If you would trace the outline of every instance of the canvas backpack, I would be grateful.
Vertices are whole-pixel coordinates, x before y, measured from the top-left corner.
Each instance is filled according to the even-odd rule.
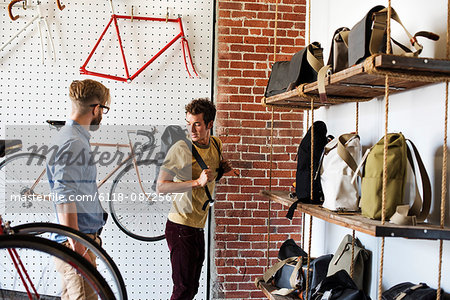
[[[359,189],[357,180],[353,181],[351,180],[357,170],[361,157],[361,146],[359,136],[355,134],[344,134],[329,142],[325,147],[320,170],[321,178],[321,184],[324,196],[323,207],[334,211],[355,211],[359,210],[358,204],[359,200]]]
[[[305,203],[322,204],[323,194],[320,181],[320,175],[314,178],[313,185],[313,197],[311,200],[311,127],[309,129],[299,145],[297,157],[296,188],[295,194],[298,200],[292,204],[286,216],[287,218],[292,219],[295,210],[299,202]],[[317,121],[313,123],[314,129],[314,142],[313,165],[313,175],[318,171],[321,156],[327,141],[327,128],[325,123],[321,121]]]
[[[431,186],[429,178],[417,149],[413,143],[408,140],[409,144],[411,145],[412,151],[408,148],[406,138],[400,133],[392,133],[387,135],[388,150],[387,155],[387,179],[386,192],[386,220],[390,219],[393,223],[402,224],[414,225],[418,222],[422,222],[428,217],[431,201]],[[361,165],[365,163],[361,185],[361,199],[360,203],[362,215],[374,219],[381,219],[382,209],[382,189],[383,167],[384,137],[368,152],[367,159],[363,159]],[[415,178],[421,176],[423,198],[420,193],[417,184],[417,180],[414,180],[415,194],[414,203],[410,206],[409,204],[403,205],[406,186],[406,179],[408,163]],[[416,159],[419,170],[417,172],[414,166],[413,154]]]

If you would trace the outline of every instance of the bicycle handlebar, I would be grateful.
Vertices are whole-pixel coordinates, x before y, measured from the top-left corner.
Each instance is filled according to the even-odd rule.
[[[19,2],[23,1],[25,0],[12,0],[8,5],[8,12],[9,16],[13,22],[19,18],[19,15],[14,16],[12,12],[12,8],[15,4]]]
[[[61,5],[61,4],[60,0],[56,0],[57,5],[58,9],[62,11],[65,7],[65,5]]]

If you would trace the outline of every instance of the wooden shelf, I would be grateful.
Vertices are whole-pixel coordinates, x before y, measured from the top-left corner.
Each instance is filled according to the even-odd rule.
[[[368,58],[362,63],[328,76],[326,80],[326,89],[328,100],[322,103],[315,99],[315,108],[343,103],[362,101],[368,101],[376,97],[384,95],[385,91],[385,75],[387,72],[390,76],[389,84],[390,88],[390,93],[400,92],[438,82],[443,82],[450,79],[450,60],[441,60],[426,58],[408,57],[383,54],[379,54]],[[301,96],[297,89],[266,98],[262,101],[264,105],[273,106],[298,108],[309,109],[311,104],[311,96],[318,97],[318,84],[315,82],[303,86],[303,93]]]
[[[377,237],[400,237],[416,239],[428,239],[435,240],[439,239],[446,240],[450,240],[450,228],[446,227],[443,229],[436,225],[426,224],[419,224],[416,226],[408,226],[392,224],[387,222],[383,226],[380,221],[374,220],[364,217],[359,213],[345,213],[343,214],[330,211],[318,205],[315,205],[299,203],[297,207],[300,211],[328,222],[342,226]],[[272,200],[287,206],[289,206],[296,201],[289,197],[289,192],[281,191],[268,191],[264,190],[259,193]]]
[[[280,295],[275,295],[271,293],[278,288],[268,283],[265,283],[263,279],[261,278],[257,278],[255,282],[256,287],[260,289],[268,299],[273,300],[291,300],[296,299],[298,300],[299,298],[292,295],[288,295],[284,296]]]

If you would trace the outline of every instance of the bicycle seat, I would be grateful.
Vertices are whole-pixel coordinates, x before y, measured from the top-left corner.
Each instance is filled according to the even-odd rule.
[[[56,127],[54,128],[59,129],[65,125],[66,121],[54,120],[46,120],[47,123],[51,126]]]
[[[17,139],[7,140],[9,139],[0,139],[0,157],[5,157],[3,156],[8,155],[21,150],[22,148],[22,141]]]

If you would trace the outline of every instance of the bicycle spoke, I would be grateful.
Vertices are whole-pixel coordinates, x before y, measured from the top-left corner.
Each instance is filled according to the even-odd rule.
[[[53,205],[49,200],[45,198],[50,192],[48,181],[45,175],[39,180],[37,180],[46,168],[45,157],[35,153],[19,153],[4,160],[0,165],[0,178],[1,182],[0,189],[0,203],[4,203],[5,207],[5,215],[9,220],[14,220],[14,224],[27,223],[36,221],[47,222],[54,220],[55,216]]]
[[[133,165],[129,165],[117,175],[110,192],[111,197],[110,208],[113,219],[121,230],[130,236],[137,239],[145,241],[156,241],[164,238],[164,230],[167,217],[171,205],[170,201],[161,201],[156,193],[152,193],[144,194],[143,189],[146,191],[152,191],[151,187],[153,184],[156,172],[156,166],[155,161],[149,160],[145,160],[137,162],[139,171],[142,176],[142,182],[143,190],[137,178],[135,169]]]

